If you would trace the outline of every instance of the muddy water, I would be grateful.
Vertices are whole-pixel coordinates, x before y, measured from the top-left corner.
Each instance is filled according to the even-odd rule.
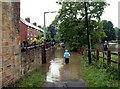
[[[116,43],[109,43],[108,48],[109,50],[114,51],[118,51],[118,44]],[[98,44],[97,47],[100,51],[103,51],[103,44]]]
[[[46,82],[60,82],[73,80],[80,79],[80,58],[79,60],[80,55],[76,53],[72,52],[69,54],[71,54],[70,58],[70,62],[69,64],[65,64],[64,61],[65,61],[63,56],[64,52],[65,49],[59,48],[55,49],[54,47],[54,50],[50,51],[48,55],[49,57],[49,59],[47,59],[47,64],[43,64],[40,68],[40,70],[44,72],[46,75]],[[109,44],[109,49],[113,51],[117,51],[118,47],[117,49],[117,44]],[[97,46],[99,47],[98,48],[102,51],[103,49],[103,45],[101,44]]]
[[[79,78],[80,76],[80,58],[79,60],[80,55],[76,53],[72,52],[70,57],[70,62],[69,64],[65,64],[64,61],[63,55],[64,51],[64,49],[58,48],[54,50],[48,63],[44,65],[43,64],[41,70],[45,72],[46,74],[46,82],[60,82],[72,80],[81,79]]]

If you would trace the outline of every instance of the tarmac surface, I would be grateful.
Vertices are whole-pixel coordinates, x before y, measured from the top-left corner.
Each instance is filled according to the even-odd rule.
[[[54,88],[52,87],[56,88],[54,87],[59,88],[57,87],[65,89],[70,88],[84,88],[85,89],[86,87],[85,83],[81,80],[73,80],[71,81],[60,82],[54,83],[50,82],[46,82],[45,87],[49,87]]]

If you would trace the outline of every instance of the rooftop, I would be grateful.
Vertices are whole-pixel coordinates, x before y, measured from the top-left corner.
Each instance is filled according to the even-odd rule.
[[[33,28],[41,31],[44,32],[44,30],[40,28],[39,27],[32,24],[22,18],[20,18],[20,22],[21,20],[24,24]]]

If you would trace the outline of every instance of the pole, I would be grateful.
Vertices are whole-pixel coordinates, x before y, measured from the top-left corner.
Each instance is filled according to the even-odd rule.
[[[119,28],[117,32],[118,45],[118,66],[119,78],[120,80],[120,34],[119,36],[120,30],[120,20],[118,20],[118,26]],[[118,2],[118,18],[120,18],[120,2]]]
[[[46,13],[55,13],[57,11],[53,11],[51,12],[44,12],[44,44],[42,48],[42,64],[45,64],[46,62],[46,49],[45,51],[46,45],[46,18],[45,17]]]
[[[46,21],[45,16],[46,12],[44,12],[44,42],[42,55],[42,64],[45,64],[46,62],[46,49],[45,51],[46,45]]]
[[[88,50],[88,56],[89,66],[91,63],[91,56],[90,43],[89,35],[88,26],[88,19],[87,6],[87,2],[84,2],[85,6],[85,24],[87,32],[87,38]]]
[[[46,20],[45,16],[46,12],[44,12],[44,39],[46,39]]]

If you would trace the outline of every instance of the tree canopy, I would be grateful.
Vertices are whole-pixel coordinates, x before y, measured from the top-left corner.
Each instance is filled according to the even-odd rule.
[[[53,22],[54,25],[57,29],[58,27],[59,33],[63,35],[66,41],[67,42],[68,42],[71,49],[72,50],[74,50],[80,47],[85,47],[87,44],[87,38],[86,34],[87,35],[85,27],[85,9],[84,2],[59,2],[58,4],[62,5],[62,7],[59,11],[59,14],[58,14]],[[105,2],[89,2],[88,4],[87,2],[88,14],[88,22],[89,30],[88,28],[91,38],[92,47],[93,46],[97,43],[101,42],[101,40],[105,35],[104,30],[103,32],[102,22],[100,18],[100,17],[103,13],[104,9],[108,4]]]
[[[106,35],[105,40],[109,41],[114,40],[116,40],[116,36],[115,29],[113,27],[113,23],[110,21],[104,20],[102,21],[103,23],[103,29]]]
[[[49,32],[50,30],[51,38],[53,38],[53,40],[56,33],[56,30],[54,26],[52,26],[52,23],[48,28]]]

